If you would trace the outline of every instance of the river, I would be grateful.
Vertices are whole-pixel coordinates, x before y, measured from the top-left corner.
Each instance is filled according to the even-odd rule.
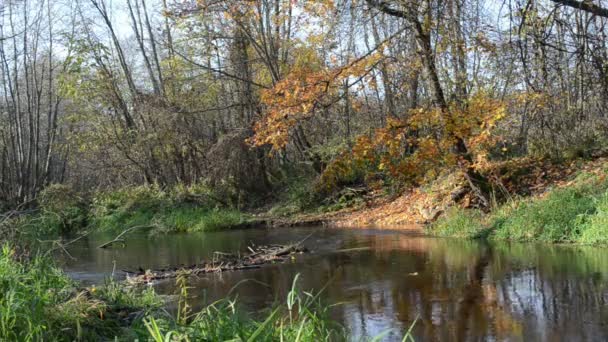
[[[346,327],[354,340],[377,335],[392,328],[385,341],[400,341],[403,334],[414,321],[413,335],[417,341],[608,341],[608,249],[601,248],[511,243],[496,243],[418,236],[399,231],[310,227],[282,229],[252,229],[193,234],[150,236],[144,232],[134,232],[127,237],[125,248],[98,249],[98,245],[112,239],[112,235],[102,234],[91,235],[73,244],[69,251],[75,259],[65,258],[61,261],[69,275],[85,284],[100,283],[107,277],[124,278],[122,269],[155,268],[166,266],[189,265],[211,257],[215,251],[246,253],[248,245],[284,244],[302,240],[311,253],[299,255],[289,263],[268,265],[258,269],[212,274],[190,280],[192,302],[196,307],[227,295],[231,289],[243,307],[255,313],[285,299],[296,274],[300,274],[298,285],[302,290],[323,291],[321,297],[326,304],[339,303],[332,310],[333,317]],[[174,279],[155,283],[156,290],[163,294],[174,294]]]

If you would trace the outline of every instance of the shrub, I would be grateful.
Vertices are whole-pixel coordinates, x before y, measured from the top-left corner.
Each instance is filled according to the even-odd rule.
[[[38,201],[41,211],[41,215],[36,218],[36,224],[39,230],[46,234],[68,234],[86,226],[88,217],[87,212],[87,204],[85,200],[79,196],[73,189],[68,186],[60,184],[53,184],[44,189],[38,196]]]

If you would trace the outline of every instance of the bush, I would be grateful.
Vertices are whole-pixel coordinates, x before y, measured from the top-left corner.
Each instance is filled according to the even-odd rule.
[[[285,216],[295,214],[312,208],[319,201],[313,189],[314,180],[307,177],[291,177],[286,179],[281,191],[279,191],[278,204],[269,210],[269,214],[279,216]]]
[[[42,191],[38,197],[38,201],[41,211],[41,215],[35,218],[35,222],[39,231],[45,234],[67,234],[72,233],[86,226],[88,218],[86,201],[82,198],[72,189],[68,186],[59,184],[52,184]]]

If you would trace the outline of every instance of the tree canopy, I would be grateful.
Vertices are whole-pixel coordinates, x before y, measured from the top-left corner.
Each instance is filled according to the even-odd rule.
[[[462,171],[482,206],[488,206],[492,177],[482,170],[493,161],[528,156],[557,158],[602,153],[608,126],[605,113],[608,103],[608,4],[604,1],[542,0],[489,1],[485,0],[328,0],[318,1],[264,0],[220,1],[128,0],[122,3],[102,0],[20,0],[0,3],[0,201],[10,207],[33,200],[49,183],[67,183],[81,190],[143,184],[164,186],[206,184],[243,203],[275,192],[297,176],[312,178],[315,190],[324,196],[348,184],[412,186],[435,176],[445,167]]]

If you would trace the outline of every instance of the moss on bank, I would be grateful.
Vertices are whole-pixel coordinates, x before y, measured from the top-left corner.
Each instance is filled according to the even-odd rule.
[[[544,195],[528,198],[521,198],[513,199],[495,209],[488,214],[483,214],[476,210],[453,208],[429,228],[429,232],[434,235],[473,238],[486,237],[490,239],[520,241],[537,241],[554,243],[608,244],[608,182],[604,176],[606,169],[596,173],[584,172],[578,175],[575,179],[563,186],[550,189]]]

